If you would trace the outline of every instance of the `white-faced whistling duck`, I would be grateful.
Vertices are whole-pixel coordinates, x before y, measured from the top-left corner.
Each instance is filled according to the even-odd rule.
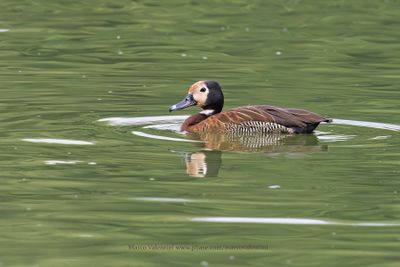
[[[187,96],[180,102],[170,107],[169,111],[174,111],[183,109],[196,105],[204,109],[200,112],[191,116],[185,120],[181,127],[181,131],[193,133],[209,132],[235,134],[243,135],[247,134],[282,133],[290,134],[299,133],[310,133],[322,122],[331,122],[331,120],[306,110],[291,108],[283,108],[266,105],[253,105],[234,108],[221,113],[224,102],[224,97],[220,86],[217,82],[208,80],[195,82],[189,89]]]

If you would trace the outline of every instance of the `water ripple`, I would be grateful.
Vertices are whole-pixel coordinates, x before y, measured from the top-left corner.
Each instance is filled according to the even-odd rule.
[[[93,142],[80,140],[62,139],[43,138],[25,138],[27,139],[22,139],[22,141],[38,143],[58,144],[75,145],[92,145],[95,143]]]
[[[314,133],[317,137],[320,140],[334,142],[347,141],[357,136],[354,135],[347,135],[339,134],[341,135],[335,134],[333,134],[329,132],[326,132],[314,131]]]
[[[114,126],[127,126],[142,125],[146,125],[158,123],[177,123],[181,122],[190,116],[184,115],[180,116],[157,116],[135,117],[113,117],[100,119],[97,121],[103,122],[107,122],[109,125]]]
[[[191,202],[195,202],[195,200],[190,199],[178,198],[174,198],[156,197],[136,197],[138,198],[134,198],[134,200],[146,201],[159,202],[163,202],[180,203]]]
[[[333,119],[332,125],[333,124],[343,125],[358,126],[371,128],[388,130],[395,131],[400,131],[400,125],[386,123],[374,122],[363,121],[349,120],[337,119]]]
[[[178,138],[169,137],[157,135],[144,133],[145,132],[136,131],[132,131],[132,134],[139,136],[144,137],[155,139],[163,140],[174,141],[184,142],[201,143],[201,141]]]
[[[302,218],[274,218],[266,217],[262,218],[258,217],[193,217],[190,221],[197,222],[203,222],[226,223],[244,223],[267,224],[282,224],[305,225],[332,225],[355,226],[383,227],[394,226],[400,226],[400,223],[394,223],[372,222],[348,222],[332,221],[316,219]]]
[[[71,160],[66,161],[60,160],[48,160],[44,162],[46,163],[44,164],[49,165],[65,164],[75,164],[80,162],[81,161]]]

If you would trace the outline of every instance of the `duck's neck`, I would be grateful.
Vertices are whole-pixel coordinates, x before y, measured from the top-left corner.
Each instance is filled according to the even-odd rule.
[[[190,132],[189,128],[197,124],[211,116],[217,113],[215,110],[207,109],[204,110],[191,116],[184,121],[181,127],[181,131],[185,131]]]

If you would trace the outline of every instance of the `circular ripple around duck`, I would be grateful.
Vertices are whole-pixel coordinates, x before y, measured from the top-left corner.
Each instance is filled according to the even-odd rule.
[[[179,130],[182,122],[190,116],[184,115],[179,116],[157,116],[135,117],[130,117],[126,118],[120,117],[113,117],[100,119],[99,122],[105,122],[112,126],[142,126],[141,129],[146,129],[165,130],[174,132],[178,134],[182,134]],[[362,127],[398,132],[400,131],[400,125],[386,123],[362,121],[338,119],[333,119],[331,125],[340,125]],[[331,132],[325,132],[315,131],[315,134],[319,140],[324,141],[331,142],[346,141],[354,138],[357,136],[353,135],[335,134]],[[176,138],[160,135],[151,134],[141,131],[132,131],[132,134],[143,137],[168,141],[191,142],[200,142],[198,141],[181,138]],[[371,138],[371,140],[379,140],[389,138],[391,135],[383,135]]]

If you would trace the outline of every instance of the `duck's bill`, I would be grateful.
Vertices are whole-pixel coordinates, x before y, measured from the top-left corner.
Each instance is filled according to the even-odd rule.
[[[194,99],[192,94],[188,94],[183,100],[176,104],[170,107],[169,110],[170,112],[173,111],[181,110],[189,107],[192,106],[196,105],[197,103]]]

